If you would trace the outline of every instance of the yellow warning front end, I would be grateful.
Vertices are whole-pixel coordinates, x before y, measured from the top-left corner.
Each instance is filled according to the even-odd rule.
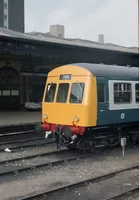
[[[50,72],[48,76],[44,93],[42,105],[42,125],[45,130],[50,129],[52,132],[56,125],[80,127],[89,127],[96,126],[97,101],[96,98],[96,78],[87,70],[83,68],[78,66],[74,66],[66,65],[67,66],[62,66],[55,69]]]

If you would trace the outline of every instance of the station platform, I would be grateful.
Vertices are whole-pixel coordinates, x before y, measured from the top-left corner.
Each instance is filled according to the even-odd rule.
[[[1,112],[0,110],[0,126],[12,125],[16,125],[30,123],[36,123],[41,122],[41,111],[32,112],[30,111],[3,111]]]

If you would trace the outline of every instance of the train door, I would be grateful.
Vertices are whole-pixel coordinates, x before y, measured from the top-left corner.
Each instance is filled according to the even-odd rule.
[[[97,81],[97,107],[98,105],[97,114],[98,112],[97,119],[97,125],[100,125],[107,124],[108,118],[108,103],[109,105],[108,101],[107,88],[107,84],[108,84],[106,79],[104,78],[98,78]]]

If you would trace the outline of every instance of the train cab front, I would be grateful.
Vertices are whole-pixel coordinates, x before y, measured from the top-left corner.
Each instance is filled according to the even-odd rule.
[[[88,71],[84,69],[82,73],[81,68],[75,67],[75,68],[68,66],[64,66],[55,69],[51,71],[48,75],[47,81],[45,89],[44,94],[42,105],[42,128],[45,132],[45,136],[47,140],[49,135],[55,135],[56,137],[57,143],[66,145],[67,146],[71,144],[76,143],[83,135],[85,131],[85,127],[89,126],[90,120],[88,117],[89,115],[89,109],[88,103],[89,99],[88,95],[90,88],[90,75]]]

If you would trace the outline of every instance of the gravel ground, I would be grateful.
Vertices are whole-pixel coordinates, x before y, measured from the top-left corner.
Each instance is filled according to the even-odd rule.
[[[126,152],[125,160],[121,158],[121,152],[119,151],[113,151],[110,155],[104,154],[96,156],[93,156],[90,158],[73,162],[69,164],[62,165],[37,169],[35,169],[31,171],[26,172],[17,174],[17,175],[6,178],[1,178],[0,191],[1,198],[4,200],[9,198],[9,199],[13,198],[14,200],[18,198],[16,197],[22,196],[26,194],[30,194],[36,192],[52,189],[63,185],[72,183],[86,179],[102,175],[103,174],[114,171],[118,169],[122,168],[138,163],[139,152],[137,147],[137,149],[128,149]]]
[[[49,200],[55,200],[56,198],[62,200],[85,200],[83,199],[91,200],[92,198],[95,200],[104,200],[112,197],[121,193],[137,187],[138,185],[139,187],[139,170],[135,169],[135,170],[130,171],[118,174],[118,175],[107,180],[92,184],[93,183],[91,183],[86,186],[74,189],[64,193],[52,195],[51,198],[49,195]]]
[[[9,153],[5,152],[0,152],[0,161],[3,161],[11,159],[19,158],[27,156],[29,156],[41,153],[45,153],[50,152],[57,151],[56,146],[55,144],[52,145],[51,143],[50,145],[34,147],[24,148],[16,149]],[[67,148],[63,148],[61,149],[65,149]]]
[[[139,200],[139,193],[137,193],[132,195],[131,195],[128,197],[121,199],[124,200]]]
[[[49,163],[65,159],[72,158],[74,156],[78,156],[77,157],[81,155],[81,153],[77,152],[76,151],[73,156],[73,153],[73,152],[66,150],[68,151],[58,151],[60,152],[55,151],[59,154],[55,154],[43,156],[37,156],[34,158],[28,159],[24,159],[17,161],[12,162],[3,164],[0,165],[0,173],[11,171],[11,169],[18,170],[22,168],[32,166],[30,167],[35,166],[41,164]]]

